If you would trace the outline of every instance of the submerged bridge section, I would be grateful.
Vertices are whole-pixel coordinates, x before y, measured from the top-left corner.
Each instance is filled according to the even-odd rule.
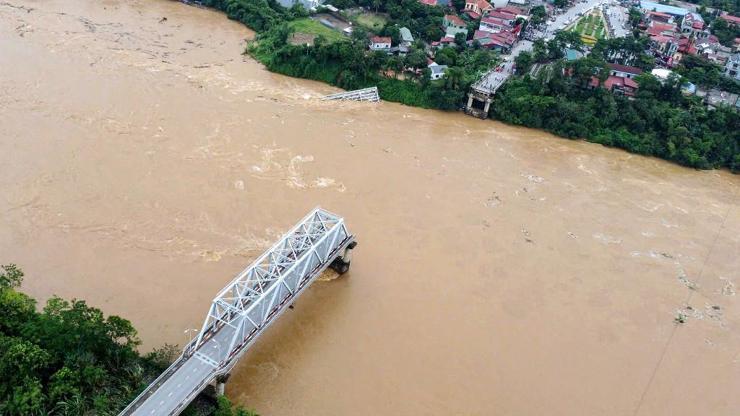
[[[186,346],[181,356],[128,406],[121,412],[120,416],[178,415],[212,381],[223,383],[238,360],[261,335],[328,266],[342,274],[349,269],[351,251],[356,244],[353,235],[349,234],[343,218],[317,207],[305,217],[273,246],[231,281],[213,300],[198,336]]]
[[[346,100],[363,101],[376,102],[380,101],[379,93],[377,87],[368,88],[350,91],[329,95],[322,98],[322,100]]]

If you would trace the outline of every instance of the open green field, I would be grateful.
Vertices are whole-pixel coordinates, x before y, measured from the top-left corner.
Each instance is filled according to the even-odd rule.
[[[581,18],[569,29],[580,34],[583,41],[588,44],[594,44],[599,39],[605,38],[607,35],[606,23],[602,15],[599,11],[593,11]]]
[[[330,42],[343,41],[347,39],[343,34],[338,31],[329,28],[316,21],[309,18],[302,18],[290,22],[289,25],[294,31],[296,33],[319,36],[320,35],[324,37]]]
[[[377,31],[383,28],[387,20],[384,16],[370,12],[366,12],[368,13],[363,13],[356,16],[357,23],[370,30]]]

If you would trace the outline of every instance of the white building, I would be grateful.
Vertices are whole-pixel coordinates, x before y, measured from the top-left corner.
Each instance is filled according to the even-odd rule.
[[[440,65],[435,62],[433,62],[427,67],[429,68],[431,72],[430,77],[431,80],[437,80],[443,78],[448,67],[447,65]]]
[[[391,43],[392,42],[391,37],[385,37],[375,36],[371,38],[370,50],[375,51],[391,52]]]

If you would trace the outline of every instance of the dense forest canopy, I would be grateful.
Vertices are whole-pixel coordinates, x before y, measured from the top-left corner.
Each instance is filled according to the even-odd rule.
[[[495,98],[492,112],[496,118],[510,123],[544,129],[565,137],[586,139],[593,142],[625,149],[632,152],[671,160],[684,165],[703,169],[723,167],[740,171],[740,115],[733,109],[726,107],[710,110],[696,97],[682,95],[680,79],[674,77],[663,83],[648,73],[638,76],[639,89],[635,100],[616,95],[602,88],[591,89],[587,86],[596,72],[602,82],[606,78],[604,62],[593,58],[584,58],[567,64],[560,62],[535,77],[528,76],[510,81]],[[570,77],[563,73],[574,73]]]

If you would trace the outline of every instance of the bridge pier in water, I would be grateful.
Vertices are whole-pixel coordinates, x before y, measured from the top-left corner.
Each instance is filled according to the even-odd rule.
[[[216,397],[225,395],[225,385],[228,380],[230,377],[230,373],[226,373],[228,374],[221,375],[216,377],[214,381],[215,383],[215,389]]]
[[[468,94],[468,100],[465,109],[465,113],[485,120],[488,116],[494,93],[482,91],[472,88]]]
[[[352,242],[346,246],[344,250],[342,255],[336,257],[329,267],[334,270],[341,275],[347,272],[349,269],[351,261],[351,255],[352,251],[357,244],[356,240]]]

